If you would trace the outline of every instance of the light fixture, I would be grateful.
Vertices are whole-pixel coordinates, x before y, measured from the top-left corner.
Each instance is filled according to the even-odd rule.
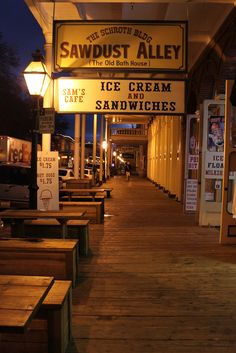
[[[44,96],[50,82],[50,77],[48,73],[47,69],[43,61],[43,57],[38,49],[36,52],[32,54],[33,60],[26,68],[23,73],[29,93],[34,99],[34,110],[33,108],[34,116],[34,127],[32,133],[31,163],[31,179],[29,187],[29,207],[32,209],[37,209],[37,193],[38,189],[37,180],[37,158],[38,136],[38,129],[40,109],[40,98]]]
[[[106,150],[108,145],[106,140],[105,139],[102,143],[102,147],[105,151]]]
[[[30,63],[26,68],[23,73],[29,93],[30,95],[35,96],[41,96],[43,97],[47,89],[50,82],[50,77],[47,70],[45,63],[43,62],[43,58],[40,52],[40,51],[37,50],[36,52],[32,54],[33,59]]]

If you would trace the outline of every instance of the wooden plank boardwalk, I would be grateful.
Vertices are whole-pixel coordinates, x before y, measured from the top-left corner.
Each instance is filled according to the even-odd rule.
[[[92,254],[88,259],[80,258],[80,283],[73,291],[73,340],[66,353],[236,353],[236,247],[219,245],[219,229],[197,227],[193,215],[183,214],[181,204],[168,198],[166,194],[156,189],[152,183],[144,179],[133,178],[128,183],[123,176],[111,178],[106,184],[114,188],[111,199],[106,200],[106,216],[104,225],[97,224],[91,225],[90,239]]]

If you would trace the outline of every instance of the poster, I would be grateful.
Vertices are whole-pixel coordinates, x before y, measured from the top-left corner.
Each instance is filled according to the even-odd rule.
[[[208,136],[207,145],[208,151],[217,152],[223,152],[224,144],[224,116],[209,116],[208,121]]]

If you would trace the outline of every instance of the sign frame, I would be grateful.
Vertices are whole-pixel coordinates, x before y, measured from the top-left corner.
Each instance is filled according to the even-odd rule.
[[[188,69],[187,64],[187,45],[188,21],[140,21],[136,20],[132,21],[82,21],[66,20],[64,21],[54,21],[53,25],[54,61],[54,71],[61,71],[86,70],[99,70],[126,71],[147,72],[176,73],[187,73]],[[70,56],[88,53],[88,56],[93,51],[95,58],[91,56],[87,58],[75,58],[83,63],[81,64],[66,65],[58,60],[59,54],[59,48],[63,45],[63,54],[65,58],[68,52],[67,43],[70,44],[66,37],[65,41],[59,40],[59,37],[65,39],[67,30],[70,35],[74,31],[79,33],[81,37],[79,42],[71,44]],[[110,44],[114,51],[112,56],[106,56],[107,60],[107,64],[105,66],[105,57],[98,55],[106,44],[108,50]],[[172,55],[175,59],[176,67],[165,66]],[[98,62],[93,64],[89,63],[98,58],[102,59]],[[139,56],[149,56],[140,61]],[[136,56],[128,56],[135,50]],[[119,28],[125,32],[126,27],[126,33],[119,33]],[[180,54],[180,59],[177,64],[177,57]],[[125,57],[124,61],[116,59]],[[73,26],[79,27],[77,32]],[[65,27],[70,25],[70,31]],[[112,32],[116,28],[117,33]],[[166,38],[167,42],[165,43],[163,38]],[[175,44],[170,44],[176,42]]]

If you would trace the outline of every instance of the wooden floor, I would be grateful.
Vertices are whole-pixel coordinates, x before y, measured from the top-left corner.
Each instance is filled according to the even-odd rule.
[[[144,179],[132,178],[129,183],[122,177],[114,177],[106,184],[114,188],[111,199],[106,200],[106,216],[104,225],[91,225],[90,237],[92,254],[88,259],[80,259],[80,284],[73,291],[73,340],[67,353],[236,353],[236,247],[219,245],[219,229],[196,226],[193,215],[183,215],[182,205],[155,188],[153,184]]]

